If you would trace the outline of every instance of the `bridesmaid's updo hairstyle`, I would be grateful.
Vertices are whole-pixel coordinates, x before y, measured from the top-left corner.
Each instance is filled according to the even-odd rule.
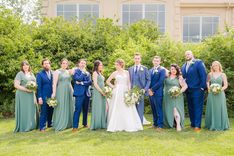
[[[117,58],[116,63],[120,65],[122,69],[123,68],[124,70],[125,64],[125,63],[123,59],[118,59]]]
[[[99,73],[98,68],[100,64],[101,64],[103,63],[99,60],[96,60],[94,63],[93,72],[97,71],[95,72]]]
[[[31,72],[31,67],[27,60],[25,60],[21,62],[21,68],[20,68],[22,72],[25,72],[23,68],[24,65],[28,65],[29,67],[29,72]]]
[[[181,75],[181,72],[180,67],[176,64],[170,64],[172,65],[169,67],[174,67],[176,70],[177,72],[176,75],[178,79]],[[171,72],[168,73],[171,74]]]
[[[68,59],[64,58],[60,61],[60,65],[61,64],[65,61],[69,64],[69,63]]]

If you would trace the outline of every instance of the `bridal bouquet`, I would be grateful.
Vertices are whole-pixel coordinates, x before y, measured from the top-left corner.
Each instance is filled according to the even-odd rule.
[[[133,88],[127,92],[126,92],[124,96],[124,100],[126,105],[129,106],[137,104],[139,104],[140,99],[144,94],[145,93],[144,89],[140,89],[137,87],[135,87]]]
[[[35,81],[28,81],[26,85],[26,87],[27,89],[32,91],[36,91],[37,87],[37,85]]]
[[[222,89],[221,85],[217,84],[218,83],[214,83],[210,85],[210,91],[214,94],[219,94],[222,90]]]
[[[103,91],[105,94],[107,98],[111,98],[112,97],[112,93],[113,89],[111,87],[107,86],[106,85],[103,89]]]
[[[47,104],[51,107],[53,107],[57,106],[57,100],[54,98],[48,98],[47,100]]]
[[[174,98],[179,97],[177,96],[181,93],[181,89],[179,87],[175,86],[171,87],[173,88],[170,88],[168,92],[171,97]]]

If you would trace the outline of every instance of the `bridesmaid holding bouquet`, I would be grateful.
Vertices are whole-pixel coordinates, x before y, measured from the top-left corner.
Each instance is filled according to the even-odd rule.
[[[36,85],[36,79],[34,75],[31,71],[30,65],[27,61],[23,61],[21,64],[21,71],[17,73],[17,74],[14,81],[14,85],[16,89],[15,102],[15,110],[16,126],[14,132],[25,132],[30,131],[36,129],[37,125],[37,111],[35,95]]]
[[[57,131],[61,131],[65,129],[70,128],[72,127],[73,113],[74,109],[73,90],[71,83],[72,78],[71,76],[72,72],[70,71],[68,71],[68,63],[69,63],[67,59],[62,59],[60,63],[62,67],[54,72],[53,91],[52,98],[56,98],[58,104],[54,107],[53,120],[53,126],[56,132]]]
[[[165,80],[164,89],[163,112],[164,110],[164,126],[170,128],[176,127],[176,130],[179,131],[184,127],[184,101],[183,92],[187,89],[187,85],[181,74],[181,72],[179,66],[175,64],[172,64],[170,68],[169,74]]]
[[[219,61],[214,61],[211,67],[211,71],[208,75],[207,83],[209,94],[208,92],[208,97],[206,107],[205,127],[210,130],[220,130],[220,131],[229,129],[230,126],[229,123],[228,115],[227,110],[225,92],[223,92],[227,89],[228,85],[227,78],[225,73],[223,73],[222,66]]]

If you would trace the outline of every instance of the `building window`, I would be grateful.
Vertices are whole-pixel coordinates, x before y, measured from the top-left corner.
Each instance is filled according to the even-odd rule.
[[[147,19],[155,22],[158,26],[160,31],[164,33],[165,31],[165,5],[163,4],[123,4],[122,7],[122,23],[123,25],[128,24],[130,24],[129,25],[138,21],[142,19]]]
[[[98,18],[99,16],[99,5],[97,4],[57,4],[57,16],[61,16],[65,18],[63,19],[70,20],[71,20],[75,18],[77,19],[92,18]]]
[[[215,16],[211,17],[205,16],[186,16],[184,17],[183,18],[183,42],[200,42],[205,38],[208,36],[214,35],[217,31],[219,23],[219,17]]]

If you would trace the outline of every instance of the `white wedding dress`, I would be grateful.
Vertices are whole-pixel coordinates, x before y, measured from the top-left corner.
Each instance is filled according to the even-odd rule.
[[[113,94],[111,99],[110,100],[108,114],[108,124],[107,131],[113,132],[120,131],[134,132],[136,131],[143,130],[142,124],[139,116],[137,112],[136,107],[135,105],[129,106],[126,105],[124,101],[124,95],[126,91],[128,91],[129,86],[128,81],[129,78],[127,74],[122,75],[118,74],[117,74],[115,78],[115,87],[113,90]]]

